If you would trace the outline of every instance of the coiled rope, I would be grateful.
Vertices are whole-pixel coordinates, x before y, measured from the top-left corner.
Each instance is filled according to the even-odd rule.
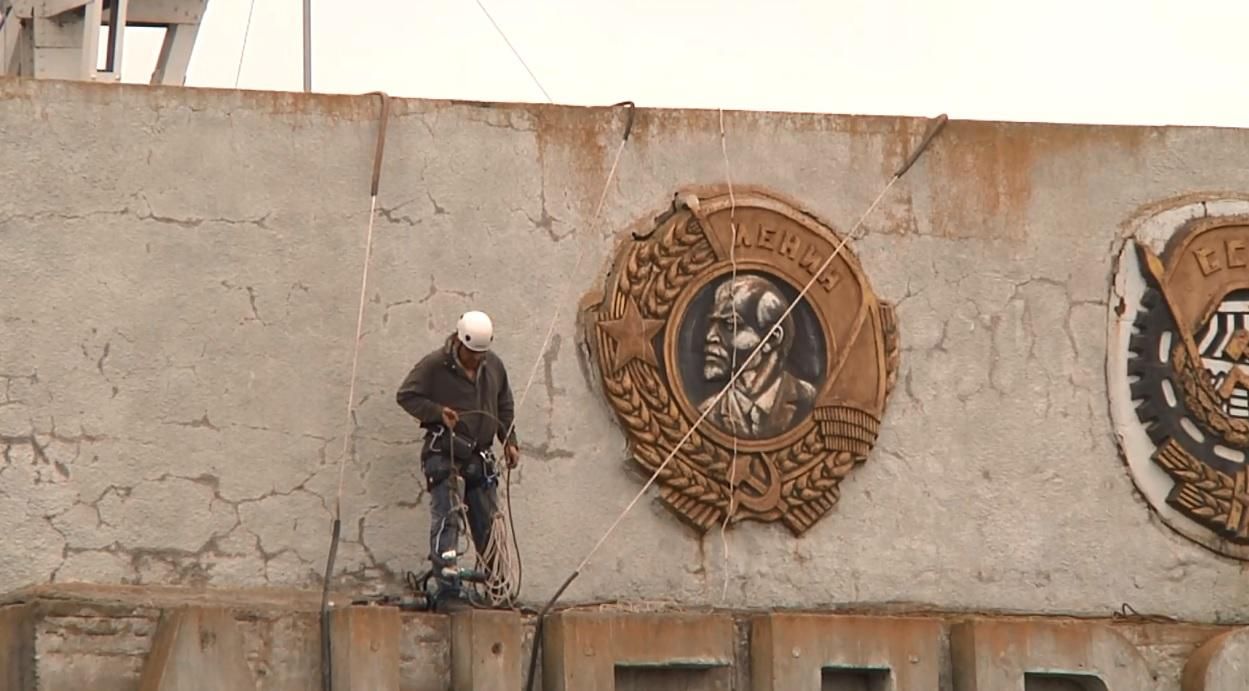
[[[491,516],[491,525],[487,542],[483,550],[477,552],[475,542],[464,539],[464,533],[469,531],[467,502],[459,495],[458,484],[453,485],[451,493],[454,514],[459,518],[460,526],[456,549],[458,555],[467,553],[467,548],[471,543],[476,556],[476,569],[489,575],[484,583],[474,585],[479,601],[489,607],[513,607],[518,597],[522,581],[523,569],[513,527],[510,494],[510,467],[505,469],[504,495],[505,507],[502,511],[496,509]],[[475,409],[457,412],[462,417],[477,415],[491,418],[501,429],[504,425],[499,418],[485,410]],[[452,429],[450,449],[454,450],[454,433]],[[463,549],[458,545],[462,541],[466,543]],[[457,478],[457,474],[453,472],[452,479]],[[470,603],[478,605],[470,598]]]

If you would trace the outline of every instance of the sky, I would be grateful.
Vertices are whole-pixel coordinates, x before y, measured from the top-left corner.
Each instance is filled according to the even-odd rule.
[[[990,120],[1249,127],[1249,97],[1244,88],[1249,60],[1243,34],[1249,26],[1249,0],[767,0],[355,0],[348,3],[312,0],[312,91],[357,94],[380,89],[398,97],[537,102],[548,100],[487,16],[487,10],[555,103],[602,106],[629,99],[639,106],[930,116]],[[302,91],[302,0],[210,0],[186,78],[189,86]],[[126,35],[122,81],[147,83],[159,48],[161,30],[131,28]]]

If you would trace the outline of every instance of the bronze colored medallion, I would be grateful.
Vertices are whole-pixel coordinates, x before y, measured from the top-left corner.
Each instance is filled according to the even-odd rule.
[[[803,533],[832,508],[838,497],[838,484],[856,464],[865,460],[874,444],[899,362],[899,344],[893,307],[875,295],[847,242],[811,215],[757,191],[701,199],[688,192],[651,229],[621,244],[603,290],[584,300],[580,321],[607,400],[627,433],[634,461],[651,474],[677,449],[658,479],[661,499],[681,517],[703,532],[721,522],[731,510],[733,520],[782,521],[796,536]],[[836,255],[791,311],[800,292],[834,251]],[[760,349],[759,344],[779,321],[780,325]],[[742,374],[720,395],[737,369]]]
[[[1164,501],[1173,509],[1213,534],[1214,540],[1197,539],[1217,550],[1241,558],[1249,556],[1241,546],[1249,545],[1249,476],[1245,467],[1249,448],[1249,217],[1202,218],[1186,222],[1167,240],[1160,254],[1140,239],[1132,239],[1136,272],[1144,280],[1132,323],[1125,372],[1136,418],[1150,441],[1149,459],[1172,483]],[[1142,474],[1137,485],[1155,481]]]

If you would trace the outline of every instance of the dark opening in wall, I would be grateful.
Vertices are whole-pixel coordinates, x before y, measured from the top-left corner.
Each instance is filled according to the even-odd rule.
[[[860,670],[826,669],[822,671],[822,680],[821,691],[886,691],[889,678],[889,672],[884,670]]]
[[[724,668],[702,669],[677,668],[635,667],[618,666],[615,670],[615,683],[616,691],[728,691],[732,690],[730,670]]]
[[[1100,680],[1094,677],[1073,675],[1029,674],[1025,674],[1025,691],[1108,691],[1106,685]]]

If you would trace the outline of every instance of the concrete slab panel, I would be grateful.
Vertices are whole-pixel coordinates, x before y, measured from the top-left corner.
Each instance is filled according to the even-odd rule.
[[[452,645],[452,671],[453,691],[514,691],[522,682],[522,630],[520,613],[512,611],[471,610],[451,615]]]
[[[164,612],[139,682],[139,691],[192,691],[210,687],[229,689],[251,689],[255,687],[255,678],[247,663],[242,636],[230,612],[221,608],[184,607]]]
[[[34,687],[35,660],[34,655],[34,635],[30,607],[23,605],[10,605],[0,608],[0,689],[28,689]]]
[[[353,606],[335,610],[331,614],[332,691],[400,691],[400,611],[395,607]]]
[[[567,611],[550,616],[544,628],[543,645],[543,676],[545,691],[616,691],[616,667],[676,668],[713,670],[718,668],[727,680],[735,660],[735,633],[733,619],[728,615],[654,614],[632,614]],[[715,677],[707,681],[713,684],[720,683],[721,679]]]
[[[1147,664],[1131,643],[1106,626],[1076,621],[997,621],[979,619],[954,625],[951,630],[951,656],[953,663],[954,691],[1026,691],[1029,675],[1060,676],[1075,679],[1099,679],[1106,691],[1137,691],[1152,687],[1153,677]]]
[[[866,617],[808,614],[774,614],[755,617],[752,623],[751,648],[753,687],[756,691],[820,691],[823,687],[823,672],[829,669],[883,672],[880,676],[887,678],[881,691],[930,691],[939,688],[943,623],[935,619],[890,617]]]

